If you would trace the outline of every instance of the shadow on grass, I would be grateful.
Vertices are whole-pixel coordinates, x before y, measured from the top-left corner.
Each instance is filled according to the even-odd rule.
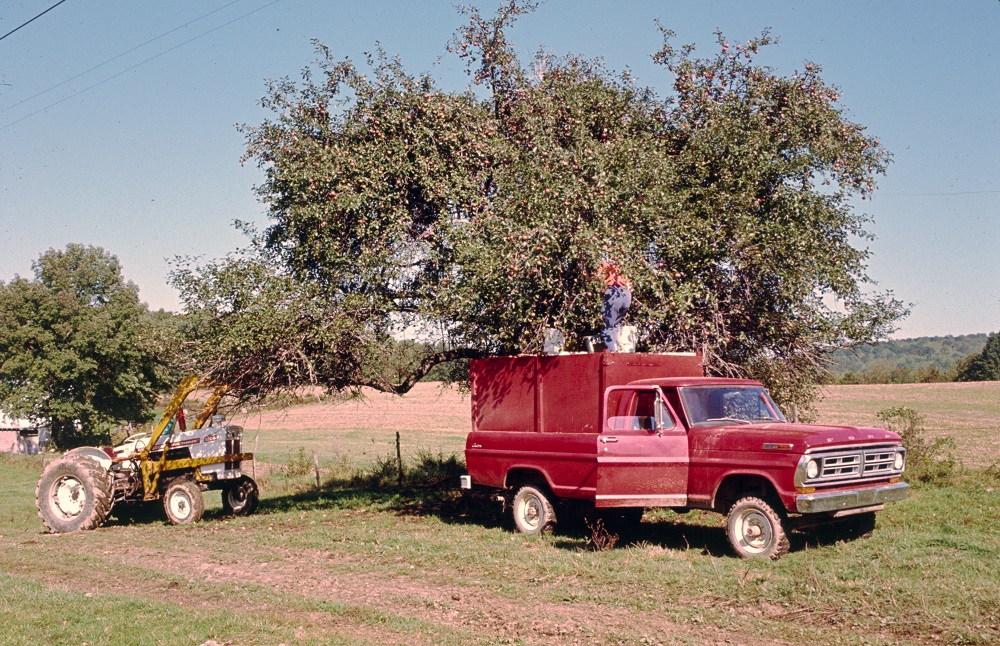
[[[260,501],[257,514],[338,510],[363,510],[392,513],[402,516],[435,517],[448,524],[459,524],[514,531],[510,513],[497,498],[497,491],[481,489],[463,491],[458,488],[459,476],[465,473],[465,466],[459,457],[421,453],[406,471],[401,485],[397,465],[391,457],[378,461],[370,470],[349,476],[328,479],[320,488],[275,496],[266,496]],[[591,506],[561,507],[558,512],[560,520],[556,535],[549,540],[553,547],[570,550],[620,549],[640,545],[680,551],[694,551],[713,556],[729,556],[733,553],[718,515],[700,511],[678,514],[664,510],[647,513],[643,522],[630,522],[605,513],[606,532],[601,535],[595,534],[593,521],[596,517]],[[153,524],[167,521],[160,501],[114,509],[107,525]],[[818,543],[815,537],[793,533],[789,535],[792,550],[797,551]],[[208,521],[224,518],[226,514],[219,507],[205,511],[203,518]]]
[[[393,513],[402,516],[435,517],[446,523],[514,531],[509,513],[496,498],[496,492],[482,490],[462,491],[448,482],[430,486],[384,485],[377,488],[360,487],[348,481],[326,483],[322,489],[262,499],[256,514],[342,510],[364,510]],[[612,550],[646,545],[677,551],[694,551],[714,557],[735,556],[718,516],[705,511],[680,515],[671,513],[668,518],[656,517],[664,513],[659,512],[637,524],[607,527],[615,537]],[[556,548],[575,551],[596,549],[592,530],[586,525],[582,516],[563,514],[563,519],[549,543]],[[118,526],[167,523],[161,502],[114,509],[106,525]],[[833,543],[844,539],[792,532],[789,536],[792,552]],[[210,521],[229,517],[220,508],[205,511],[203,520]]]
[[[435,517],[448,524],[462,524],[514,532],[510,513],[496,499],[496,492],[481,490],[461,491],[449,481],[436,486],[386,486],[374,489],[351,486],[346,483],[328,483],[321,490],[264,499],[257,513],[268,513],[360,509],[393,513],[403,516]],[[613,549],[621,549],[643,545],[678,551],[694,551],[714,557],[734,556],[719,515],[709,512],[694,511],[687,514],[675,514],[671,512],[653,512],[642,523],[618,526],[611,525],[608,530],[617,536]],[[581,515],[564,513],[556,533],[549,541],[555,548],[578,551],[596,549],[592,533]],[[830,545],[844,538],[823,539],[815,534],[792,532],[789,536],[791,553],[822,545]]]
[[[450,482],[433,487],[388,486],[375,489],[348,486],[348,483],[328,483],[320,490],[263,499],[257,513],[272,513],[358,509],[394,513],[399,515],[435,517],[446,523],[471,525],[492,529],[498,528],[514,531],[509,513],[496,498],[496,492],[480,490],[462,492]],[[712,516],[699,514],[689,520],[681,516],[671,520],[654,520],[624,528],[612,528],[619,535],[614,550],[637,545],[651,545],[673,550],[695,550],[711,556],[732,555],[723,527],[704,524]],[[561,523],[550,544],[559,549],[576,550],[595,549],[591,531],[579,517],[572,517]]]
[[[328,482],[319,490],[262,499],[257,514],[297,511],[344,510],[362,509],[394,513],[398,515],[436,517],[447,523],[478,525],[489,528],[504,526],[500,503],[495,500],[493,495],[483,491],[463,492],[457,488],[457,477],[453,482],[443,483],[438,486],[396,485],[376,488],[362,487],[350,482]]]

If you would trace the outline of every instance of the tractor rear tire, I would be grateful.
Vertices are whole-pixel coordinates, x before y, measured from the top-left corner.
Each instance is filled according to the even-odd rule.
[[[194,523],[201,519],[204,512],[204,499],[200,488],[196,482],[186,478],[173,481],[167,488],[163,498],[163,505],[169,523],[177,525]]]
[[[253,514],[256,510],[259,502],[259,492],[258,487],[254,480],[245,475],[222,488],[222,507],[224,515],[244,516]]]
[[[91,530],[101,526],[106,520],[112,505],[112,484],[107,472],[94,460],[85,456],[72,455],[63,457],[49,464],[42,473],[36,488],[36,503],[38,514],[48,529],[54,533],[64,533],[82,530]]]

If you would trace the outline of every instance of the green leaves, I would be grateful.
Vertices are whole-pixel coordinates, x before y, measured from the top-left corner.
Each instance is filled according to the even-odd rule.
[[[991,381],[1000,380],[1000,334],[991,332],[983,349],[980,353],[971,356],[966,364],[962,366],[958,375],[958,381]]]
[[[540,54],[526,67],[505,33],[532,5],[509,0],[490,18],[472,8],[448,49],[467,62],[472,89],[462,93],[441,91],[429,76],[414,77],[381,51],[369,57],[367,74],[318,45],[320,59],[298,82],[273,82],[264,103],[276,116],[257,127],[245,127],[247,156],[267,171],[258,192],[269,209],[271,225],[255,239],[249,256],[182,270],[176,277],[191,311],[204,314],[202,350],[213,372],[255,393],[303,381],[339,388],[363,384],[399,392],[409,383],[379,366],[380,347],[401,334],[425,343],[430,364],[447,356],[540,351],[544,327],[562,328],[573,350],[598,329],[601,286],[594,273],[601,260],[616,260],[636,284],[630,323],[637,325],[643,350],[700,350],[711,373],[762,376],[784,401],[807,401],[830,350],[883,337],[906,309],[889,294],[873,294],[865,269],[865,216],[853,212],[850,197],[868,195],[890,157],[862,127],[846,120],[837,89],[824,84],[815,65],[787,77],[754,62],[758,50],[773,41],[767,33],[742,45],[718,36],[718,53],[698,59],[692,47],[673,48],[668,30],[656,59],[674,79],[664,98],[594,61]]]
[[[62,446],[71,446],[89,436],[101,436],[117,423],[145,421],[151,416],[157,391],[166,385],[166,366],[176,338],[154,325],[144,305],[139,302],[137,286],[124,280],[117,258],[98,248],[70,243],[65,250],[49,250],[34,264],[35,278],[31,281],[18,277],[0,287],[0,407],[10,414],[51,421],[55,441]]]

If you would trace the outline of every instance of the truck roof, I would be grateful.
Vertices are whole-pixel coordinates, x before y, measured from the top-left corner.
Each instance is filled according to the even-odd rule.
[[[716,385],[723,386],[762,386],[763,384],[759,381],[747,379],[739,379],[716,377],[682,377],[654,378],[637,380],[629,383],[629,385],[655,385],[663,387],[706,386]]]

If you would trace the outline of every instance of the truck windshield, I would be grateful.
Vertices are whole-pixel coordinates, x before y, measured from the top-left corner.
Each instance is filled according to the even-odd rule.
[[[691,426],[748,424],[787,421],[762,386],[719,386],[693,386],[680,388],[680,397]]]

